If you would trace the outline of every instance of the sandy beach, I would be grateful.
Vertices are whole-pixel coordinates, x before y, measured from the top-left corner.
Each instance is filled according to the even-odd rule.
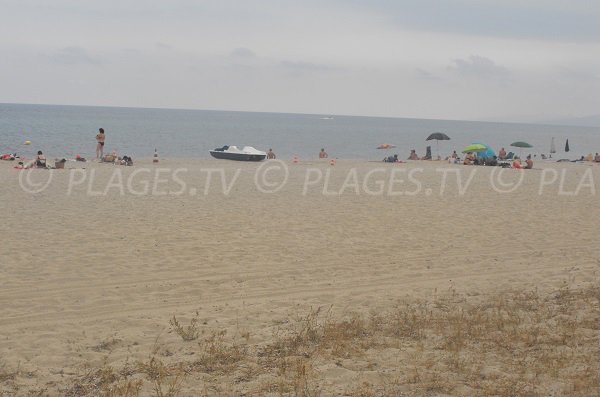
[[[466,348],[459,354],[466,367],[457,375],[450,366],[422,368],[416,378],[407,368],[427,356],[429,348],[415,357],[419,341],[410,336],[393,346],[383,342],[389,335],[357,352],[356,338],[336,349],[323,348],[319,355],[300,349],[281,359],[302,361],[302,371],[286,372],[269,356],[263,362],[265,347],[313,313],[317,330],[324,320],[337,324],[347,318],[372,318],[378,313],[391,313],[404,303],[427,302],[434,314],[443,298],[452,310],[497,302],[498,297],[535,292],[540,309],[559,291],[568,291],[577,310],[565,312],[576,325],[555,350],[547,347],[549,354],[568,349],[572,360],[552,373],[526,374],[518,381],[535,389],[521,388],[512,395],[590,395],[599,392],[599,312],[597,291],[600,287],[600,247],[597,242],[600,184],[600,165],[538,162],[533,170],[522,171],[422,161],[399,164],[338,160],[334,166],[325,161],[242,163],[212,160],[167,160],[153,166],[151,159],[136,162],[134,167],[68,162],[65,170],[18,172],[9,161],[0,163],[0,232],[0,395],[135,395],[114,389],[128,383],[140,395],[158,395],[146,364],[159,362],[165,366],[164,378],[180,396],[213,395],[494,395],[492,386],[484,390],[481,379],[514,379],[493,356],[483,357]],[[217,342],[226,350],[234,346],[245,351],[216,369],[192,365]],[[112,368],[119,376],[90,385],[90,374],[101,368]],[[190,341],[183,340],[172,320],[174,316],[184,331],[190,325]],[[541,329],[554,332],[559,314],[553,314]],[[437,390],[425,373],[442,375]],[[593,376],[575,377],[587,368]],[[187,366],[178,379],[174,369]],[[477,370],[467,364],[477,359]],[[423,341],[440,341],[431,335]]]

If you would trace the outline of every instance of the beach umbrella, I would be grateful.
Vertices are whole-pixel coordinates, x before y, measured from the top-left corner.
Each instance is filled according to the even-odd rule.
[[[565,152],[569,152],[570,151],[568,139],[566,141],[565,148]]]
[[[426,140],[428,141],[431,140],[450,140],[450,136],[449,138],[446,134],[440,132],[437,132],[430,134]]]
[[[450,140],[450,137],[447,135],[443,133],[439,132],[436,132],[431,134],[427,137],[426,141],[432,140],[436,140],[436,149],[438,153],[438,157],[439,155],[439,141],[442,140]]]
[[[496,154],[494,150],[488,145],[484,143],[480,142],[472,142],[472,144],[478,144],[482,145],[486,147],[486,150],[479,151],[478,153],[478,157],[485,158],[490,158],[496,156]]]
[[[481,144],[473,144],[469,145],[463,149],[462,153],[475,152],[482,152],[487,150],[488,149],[485,145]]]
[[[522,156],[522,149],[525,148],[530,148],[534,147],[530,144],[526,142],[520,141],[516,141],[518,142],[512,142],[510,146],[516,147],[520,148],[520,153],[519,158],[523,157]]]
[[[384,143],[386,144],[382,144],[377,147],[377,149],[385,149],[396,148],[396,146],[392,144],[390,144]]]

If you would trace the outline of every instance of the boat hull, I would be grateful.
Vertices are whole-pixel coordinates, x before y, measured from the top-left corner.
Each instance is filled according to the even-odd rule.
[[[210,151],[210,153],[214,158],[238,161],[261,161],[266,158],[266,154],[258,154],[236,153],[230,153],[222,151]]]

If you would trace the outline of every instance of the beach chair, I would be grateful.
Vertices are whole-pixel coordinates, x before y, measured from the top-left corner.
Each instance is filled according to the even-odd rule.
[[[426,155],[421,159],[424,160],[431,160],[432,158],[431,146],[427,146],[426,149]]]

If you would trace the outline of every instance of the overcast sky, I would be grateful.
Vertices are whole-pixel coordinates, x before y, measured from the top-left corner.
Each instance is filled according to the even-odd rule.
[[[213,1],[173,0],[0,0],[0,102],[183,108],[456,119],[539,120],[600,114],[600,1],[582,0],[297,0],[217,0]]]

